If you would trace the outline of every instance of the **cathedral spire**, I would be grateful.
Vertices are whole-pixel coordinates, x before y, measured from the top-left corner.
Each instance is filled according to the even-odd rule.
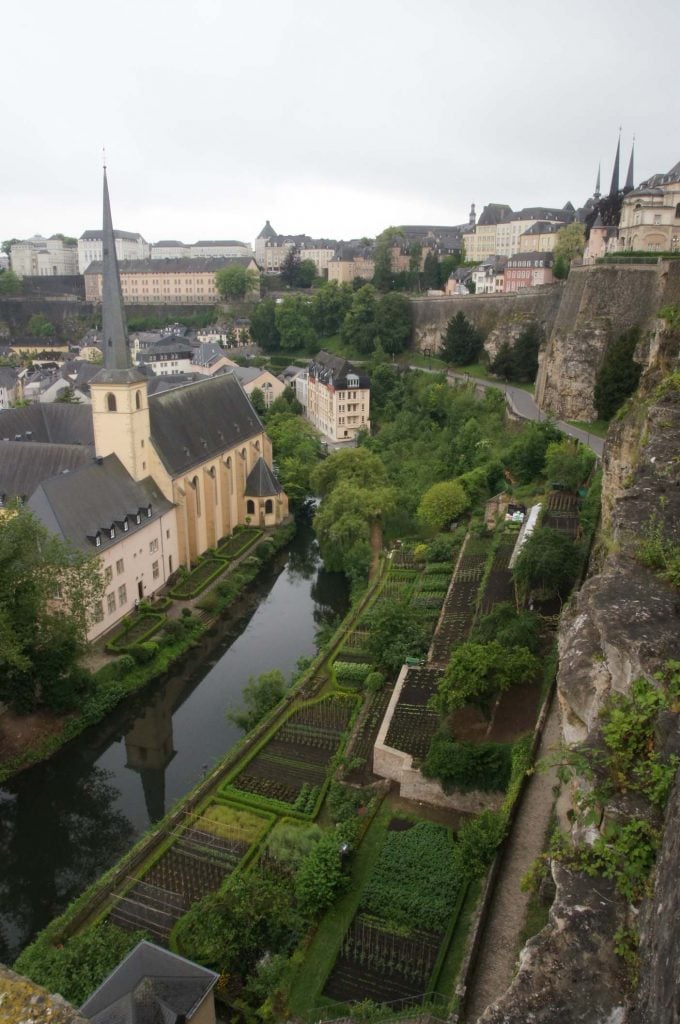
[[[106,170],[104,165],[103,182],[103,237],[102,298],[102,326],[104,353],[104,365],[107,370],[117,371],[130,369],[132,366],[115,245]]]
[[[634,180],[634,158],[635,136],[633,136],[633,140],[625,185],[623,190],[625,194],[635,189]]]
[[[598,169],[596,182],[595,189],[593,195],[593,199],[598,200],[601,195],[601,164],[598,164]]]
[[[619,130],[619,134],[613,170],[610,191],[610,197],[613,197],[617,195],[619,191],[619,179],[620,157],[621,128]]]

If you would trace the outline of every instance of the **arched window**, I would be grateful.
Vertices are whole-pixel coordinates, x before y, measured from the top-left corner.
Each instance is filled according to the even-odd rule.
[[[117,409],[116,396],[112,393],[108,393],[106,397],[107,409],[109,411],[116,411]]]
[[[246,505],[246,510],[248,515],[255,515],[255,503],[252,499],[248,499]]]
[[[135,405],[137,410],[140,410],[142,406],[141,392],[137,391],[135,394]]]
[[[265,502],[265,514],[271,514],[273,511],[273,503],[272,499],[267,499]]]
[[[199,480],[198,476],[194,476],[191,482],[193,489],[194,487],[196,498],[196,511],[197,517],[201,517],[201,508],[200,489]]]
[[[680,219],[680,204],[679,202],[676,206],[675,213],[675,217],[676,219]]]

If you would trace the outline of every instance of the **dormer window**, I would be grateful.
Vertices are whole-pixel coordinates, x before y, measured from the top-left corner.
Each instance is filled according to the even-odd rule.
[[[127,516],[123,521],[122,526],[123,532],[128,532],[129,530],[129,522]]]
[[[151,518],[152,514],[152,506],[153,505],[149,504],[146,510],[146,514],[147,518]]]
[[[359,387],[359,379],[358,375],[354,374],[347,374],[347,384],[348,388],[354,389]]]
[[[94,538],[94,542],[96,547],[100,547],[101,545],[101,537],[100,533],[97,533]]]
[[[114,538],[115,540],[116,533],[115,526],[112,525],[109,529],[109,538],[113,540]]]

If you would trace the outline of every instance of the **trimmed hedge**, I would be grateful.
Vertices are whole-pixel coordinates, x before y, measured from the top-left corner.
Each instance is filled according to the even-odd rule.
[[[158,612],[145,611],[129,619],[124,620],[123,626],[113,634],[106,644],[106,650],[112,653],[119,653],[124,652],[130,647],[144,642],[157,632],[166,621],[165,615]]]
[[[336,680],[340,683],[344,682],[355,683],[363,683],[367,675],[371,672],[373,667],[371,663],[365,662],[348,662],[336,660],[333,666]]]
[[[507,789],[510,779],[512,766],[513,744],[457,742],[445,735],[438,734],[433,738],[427,757],[422,766],[422,773],[429,778],[434,778],[440,781],[445,792],[455,789],[465,792],[473,790],[503,792]]]
[[[224,572],[229,563],[225,559],[212,556],[203,560],[182,580],[169,592],[174,599],[187,600],[196,597],[218,576]]]
[[[262,532],[259,528],[246,528],[236,532],[219,545],[216,550],[218,557],[225,557],[229,559],[233,559],[237,557],[253,544],[254,544],[257,538],[261,536]]]

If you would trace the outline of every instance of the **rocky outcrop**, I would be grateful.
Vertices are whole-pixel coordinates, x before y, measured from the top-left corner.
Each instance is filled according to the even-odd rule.
[[[519,337],[526,328],[535,325],[542,331],[543,327],[535,318],[528,314],[517,314],[510,318],[504,318],[487,336],[484,341],[484,349],[489,362],[493,362],[503,344],[507,344],[513,349]]]
[[[87,1024],[86,1019],[81,1016],[76,1009],[58,995],[51,995],[43,988],[0,964],[0,1024],[56,1024]]]
[[[658,344],[656,357],[643,385],[647,389],[631,403],[630,410],[610,434],[605,449],[604,513],[602,535],[588,579],[562,616],[559,632],[558,694],[564,740],[571,745],[596,741],[603,702],[611,692],[628,693],[632,681],[643,676],[651,682],[670,659],[680,659],[680,592],[635,559],[641,541],[658,522],[666,535],[680,545],[680,387],[675,380],[658,390]],[[627,990],[621,959],[614,953],[614,934],[621,925],[634,923],[639,910],[625,905],[607,880],[572,874],[559,864],[553,864],[556,895],[548,926],[523,949],[517,976],[507,992],[479,1019],[486,1024],[644,1024],[677,1024],[680,1019],[680,933],[676,925],[680,914],[680,781],[677,776],[669,802],[662,848],[658,859],[653,898],[640,909],[640,982],[635,994]],[[609,821],[654,814],[643,799],[626,794],[603,807],[601,827]],[[661,752],[680,752],[679,716],[668,711],[659,722]],[[569,828],[569,819],[563,816],[562,826]]]

